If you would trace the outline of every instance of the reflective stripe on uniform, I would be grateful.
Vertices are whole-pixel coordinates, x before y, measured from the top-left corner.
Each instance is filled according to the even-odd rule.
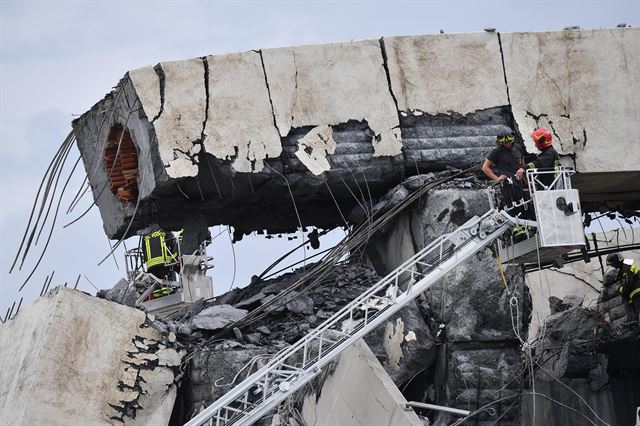
[[[166,234],[162,231],[156,231],[144,237],[146,258],[147,260],[146,265],[147,269],[154,266],[168,264],[173,258],[170,253],[166,244]]]
[[[636,295],[640,295],[640,287],[632,291],[630,295],[629,294],[629,299],[632,300]]]
[[[170,287],[164,287],[153,291],[153,295],[157,297],[164,296],[171,294],[172,290],[172,288]]]

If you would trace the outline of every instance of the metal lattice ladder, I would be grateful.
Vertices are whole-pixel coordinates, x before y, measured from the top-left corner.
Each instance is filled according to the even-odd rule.
[[[188,422],[187,426],[207,424],[224,425],[247,425],[256,421],[319,374],[322,368],[349,346],[388,319],[420,294],[435,284],[446,274],[506,232],[517,221],[506,213],[494,209],[479,217],[474,217],[453,232],[440,237],[412,257],[336,313],[293,345],[280,351],[265,365]]]

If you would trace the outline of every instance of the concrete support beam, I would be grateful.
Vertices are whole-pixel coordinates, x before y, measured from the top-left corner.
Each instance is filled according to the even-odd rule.
[[[208,225],[226,224],[247,232],[255,230],[287,231],[299,226],[335,227],[343,224],[353,208],[383,194],[404,176],[481,163],[494,145],[495,135],[506,130],[519,132],[532,153],[529,135],[536,126],[550,127],[565,164],[577,168],[576,187],[585,195],[586,209],[611,208],[630,210],[640,205],[639,152],[635,145],[640,137],[640,109],[638,69],[640,64],[640,29],[631,28],[598,30],[503,34],[491,33],[394,37],[354,42],[259,50],[163,63],[129,72],[112,92],[74,123],[78,143],[107,235],[117,239],[128,229],[130,234],[155,222],[177,231],[184,211],[205,214]],[[123,126],[138,152],[136,199],[122,200],[109,182],[104,163],[105,143],[115,126]],[[264,214],[257,219],[253,213],[258,206]],[[292,207],[290,191],[296,201],[297,214]]]

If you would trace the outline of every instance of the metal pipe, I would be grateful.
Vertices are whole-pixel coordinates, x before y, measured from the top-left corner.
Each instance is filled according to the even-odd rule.
[[[458,415],[465,416],[469,415],[471,413],[470,411],[443,406],[412,401],[411,401],[405,404],[406,407],[411,407],[429,409],[447,412]]]

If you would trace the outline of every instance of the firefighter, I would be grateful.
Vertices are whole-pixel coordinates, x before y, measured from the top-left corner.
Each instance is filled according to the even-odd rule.
[[[496,140],[498,146],[491,151],[484,162],[481,170],[492,180],[498,182],[503,182],[515,175],[519,168],[524,167],[522,151],[519,146],[514,144],[514,135],[510,132],[505,132],[497,135]]]
[[[607,256],[606,264],[618,270],[616,281],[618,285],[618,291],[625,301],[627,301],[633,308],[636,314],[640,314],[640,270],[635,262],[631,259],[624,259],[620,253],[612,253]]]
[[[146,266],[148,272],[160,279],[174,281],[175,277],[173,265],[177,260],[177,253],[175,241],[173,235],[169,232],[167,232],[160,228],[144,236],[141,241],[143,254]]]
[[[527,169],[538,169],[545,170],[554,169],[560,165],[559,155],[552,145],[552,134],[545,128],[538,128],[531,135],[536,147],[541,152],[537,156],[537,158],[518,169],[516,173],[517,179],[522,180]],[[538,178],[539,181],[547,187],[549,187],[555,178],[555,174],[541,174]]]
[[[484,162],[481,170],[491,179],[496,182],[501,183],[501,192],[505,205],[509,208],[514,202],[518,202],[524,198],[523,181],[516,176],[518,170],[524,167],[523,156],[522,152],[519,146],[515,145],[513,133],[509,132],[497,134],[496,142],[499,145],[491,151]],[[515,240],[519,241],[526,238],[534,230],[529,227],[525,225],[516,227],[512,230],[512,234]],[[519,207],[510,209],[510,213],[523,219],[534,219],[532,209],[525,209]]]

